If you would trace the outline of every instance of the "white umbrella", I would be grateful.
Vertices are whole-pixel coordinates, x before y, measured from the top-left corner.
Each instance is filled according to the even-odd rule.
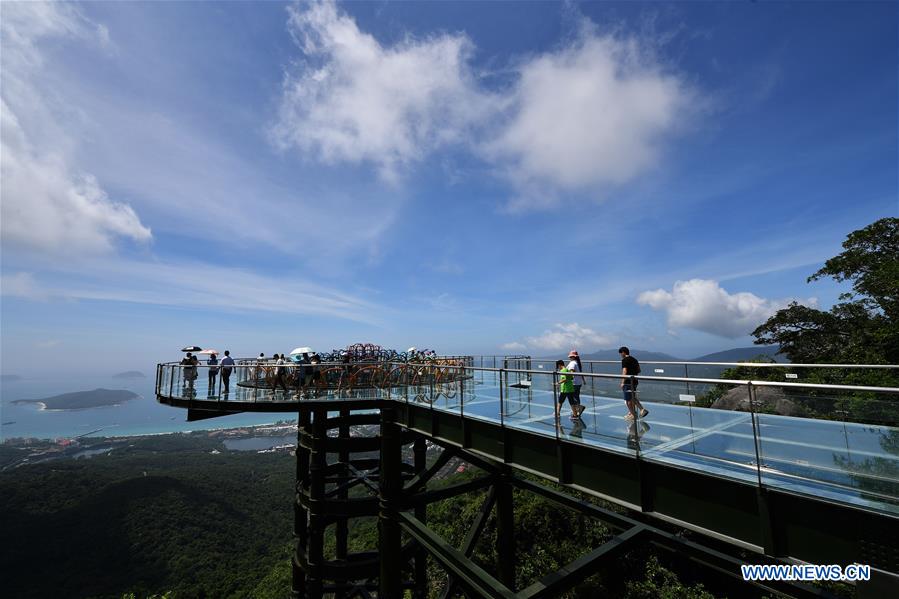
[[[290,355],[297,355],[307,353],[313,353],[313,351],[310,347],[304,346],[302,347],[298,347],[294,349],[290,352]]]
[[[196,354],[214,354],[218,355],[220,353],[218,350],[214,349],[205,349],[201,351],[196,352],[198,353]]]

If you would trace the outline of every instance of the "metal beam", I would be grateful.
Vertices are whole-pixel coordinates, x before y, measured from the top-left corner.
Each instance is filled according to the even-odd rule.
[[[476,564],[460,551],[456,549],[410,514],[400,512],[398,516],[404,530],[425,547],[438,562],[452,574],[463,588],[479,597],[502,599],[512,599],[516,597],[514,593]]]
[[[638,525],[614,537],[596,549],[554,572],[523,590],[518,596],[522,599],[541,599],[547,597],[555,597],[597,572],[612,560],[633,547],[641,536],[646,535],[646,527]]]
[[[496,487],[494,486],[489,491],[480,509],[477,517],[469,529],[463,542],[461,551],[466,557],[470,557],[479,538],[489,518],[496,499]],[[447,599],[451,597],[456,585],[455,579],[449,575],[446,587],[441,595],[441,599]]]
[[[454,449],[444,449],[432,465],[418,474],[407,483],[404,489],[405,492],[415,492],[426,485],[448,462],[452,458],[458,455]]]
[[[408,495],[403,498],[401,508],[404,509],[420,505],[425,505],[450,498],[459,495],[479,490],[494,484],[495,477],[488,475],[468,481],[429,491],[425,491],[412,495]]]

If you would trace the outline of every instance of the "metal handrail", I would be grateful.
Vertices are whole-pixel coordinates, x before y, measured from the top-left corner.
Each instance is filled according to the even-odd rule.
[[[842,385],[815,383],[800,383],[743,379],[721,379],[643,375],[628,375],[581,372],[578,375],[592,379],[607,379],[620,380],[624,378],[646,381],[717,384],[740,386],[749,384],[757,386],[869,392],[878,393],[899,394],[899,387],[883,387],[852,385]],[[409,366],[436,367],[451,370],[510,373],[540,375],[552,377],[554,371],[542,370],[478,367],[462,365],[440,364],[429,362],[383,362],[383,366]],[[372,366],[368,363],[322,363],[317,365],[288,363],[280,365],[273,362],[260,362],[268,367],[275,366],[287,368],[310,367],[319,369],[336,366],[355,367]],[[190,368],[222,368],[221,364],[213,365],[204,364],[190,365],[182,365],[178,362],[160,364],[159,366]],[[236,364],[231,367],[253,368],[255,363],[240,365]]]
[[[899,369],[899,365],[887,364],[849,364],[793,363],[789,362],[783,363],[753,362],[705,362],[683,361],[662,361],[640,360],[640,364],[667,365],[709,366],[751,367],[772,368],[834,368],[857,369]],[[588,360],[582,359],[582,363],[599,364],[620,364],[621,360]],[[531,362],[546,363],[553,363],[554,359],[545,359],[531,358]]]
[[[765,368],[795,368],[824,369],[829,368],[852,369],[899,369],[899,364],[847,364],[778,362],[774,363],[762,362],[713,362],[640,360],[640,364],[692,366],[715,366]],[[238,358],[231,356],[235,361],[235,366],[239,362],[247,363],[254,362],[266,363],[274,360],[267,356],[263,358],[255,357],[242,357]],[[582,359],[583,364],[620,364],[620,360],[594,360]],[[444,360],[478,358],[481,356],[465,356],[453,355],[451,356],[435,356],[432,360]],[[530,361],[540,363],[551,363],[556,360],[549,358],[530,358]],[[399,363],[429,363],[429,359],[418,361],[405,361]],[[165,365],[178,365],[178,361],[161,363]],[[503,357],[505,359],[525,359],[519,355],[513,358]],[[330,364],[337,364],[345,362],[322,362]],[[384,362],[396,363],[394,361],[388,360]],[[485,359],[493,356],[483,356]],[[358,362],[349,362],[350,365]],[[374,360],[370,362],[378,362]],[[297,364],[293,362],[289,364]]]

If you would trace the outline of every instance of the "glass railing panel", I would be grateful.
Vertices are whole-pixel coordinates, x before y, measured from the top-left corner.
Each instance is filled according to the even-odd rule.
[[[542,435],[557,436],[554,406],[553,377],[551,372],[533,371],[530,375],[530,384],[521,384],[522,376],[518,373],[504,373],[502,396],[503,421],[505,426],[530,431]],[[499,389],[493,390],[479,389],[482,398],[488,395],[495,403],[485,404],[485,408],[492,409],[499,416]]]
[[[878,393],[792,388],[762,387],[756,395],[755,404],[758,413],[759,448],[762,484],[852,503],[899,514],[899,396]]]
[[[455,384],[458,390],[460,401],[460,412],[466,417],[495,422],[501,422],[500,409],[500,398],[503,393],[509,393],[509,388],[500,389],[500,373],[487,372],[480,376],[477,372],[466,371],[459,374],[459,378]],[[506,379],[502,378],[504,384]]]
[[[719,392],[729,395],[745,394],[747,398],[745,405],[739,403],[729,410],[704,407],[694,394],[677,393],[680,382],[643,380],[638,387],[638,398],[650,414],[641,419],[645,426],[637,429],[640,439],[641,459],[658,460],[723,476],[757,482],[752,415],[749,411],[748,392],[745,386],[734,384],[719,384]]]

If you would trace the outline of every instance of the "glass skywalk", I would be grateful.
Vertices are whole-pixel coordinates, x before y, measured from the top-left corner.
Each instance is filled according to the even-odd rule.
[[[158,397],[192,401],[193,408],[242,411],[291,411],[301,402],[377,399],[423,404],[429,408],[556,438],[560,442],[584,444],[649,461],[656,461],[715,475],[899,515],[899,394],[899,389],[845,387],[855,394],[824,386],[754,383],[755,387],[787,388],[799,404],[823,407],[819,412],[806,409],[807,415],[820,416],[825,406],[833,419],[765,413],[750,401],[750,412],[697,406],[688,402],[670,403],[685,390],[706,391],[716,386],[741,389],[740,381],[690,380],[641,376],[641,400],[651,413],[635,422],[626,420],[627,409],[617,390],[619,376],[604,374],[589,376],[580,400],[586,407],[580,419],[572,420],[566,405],[559,420],[555,419],[553,377],[550,372],[463,367],[453,368],[459,376],[418,377],[414,383],[345,389],[322,389],[302,396],[293,388],[287,392],[239,384],[249,378],[252,365],[234,373],[229,394],[222,394],[220,386],[208,389],[202,365],[195,380],[185,381],[180,365],[160,365],[157,382]]]

